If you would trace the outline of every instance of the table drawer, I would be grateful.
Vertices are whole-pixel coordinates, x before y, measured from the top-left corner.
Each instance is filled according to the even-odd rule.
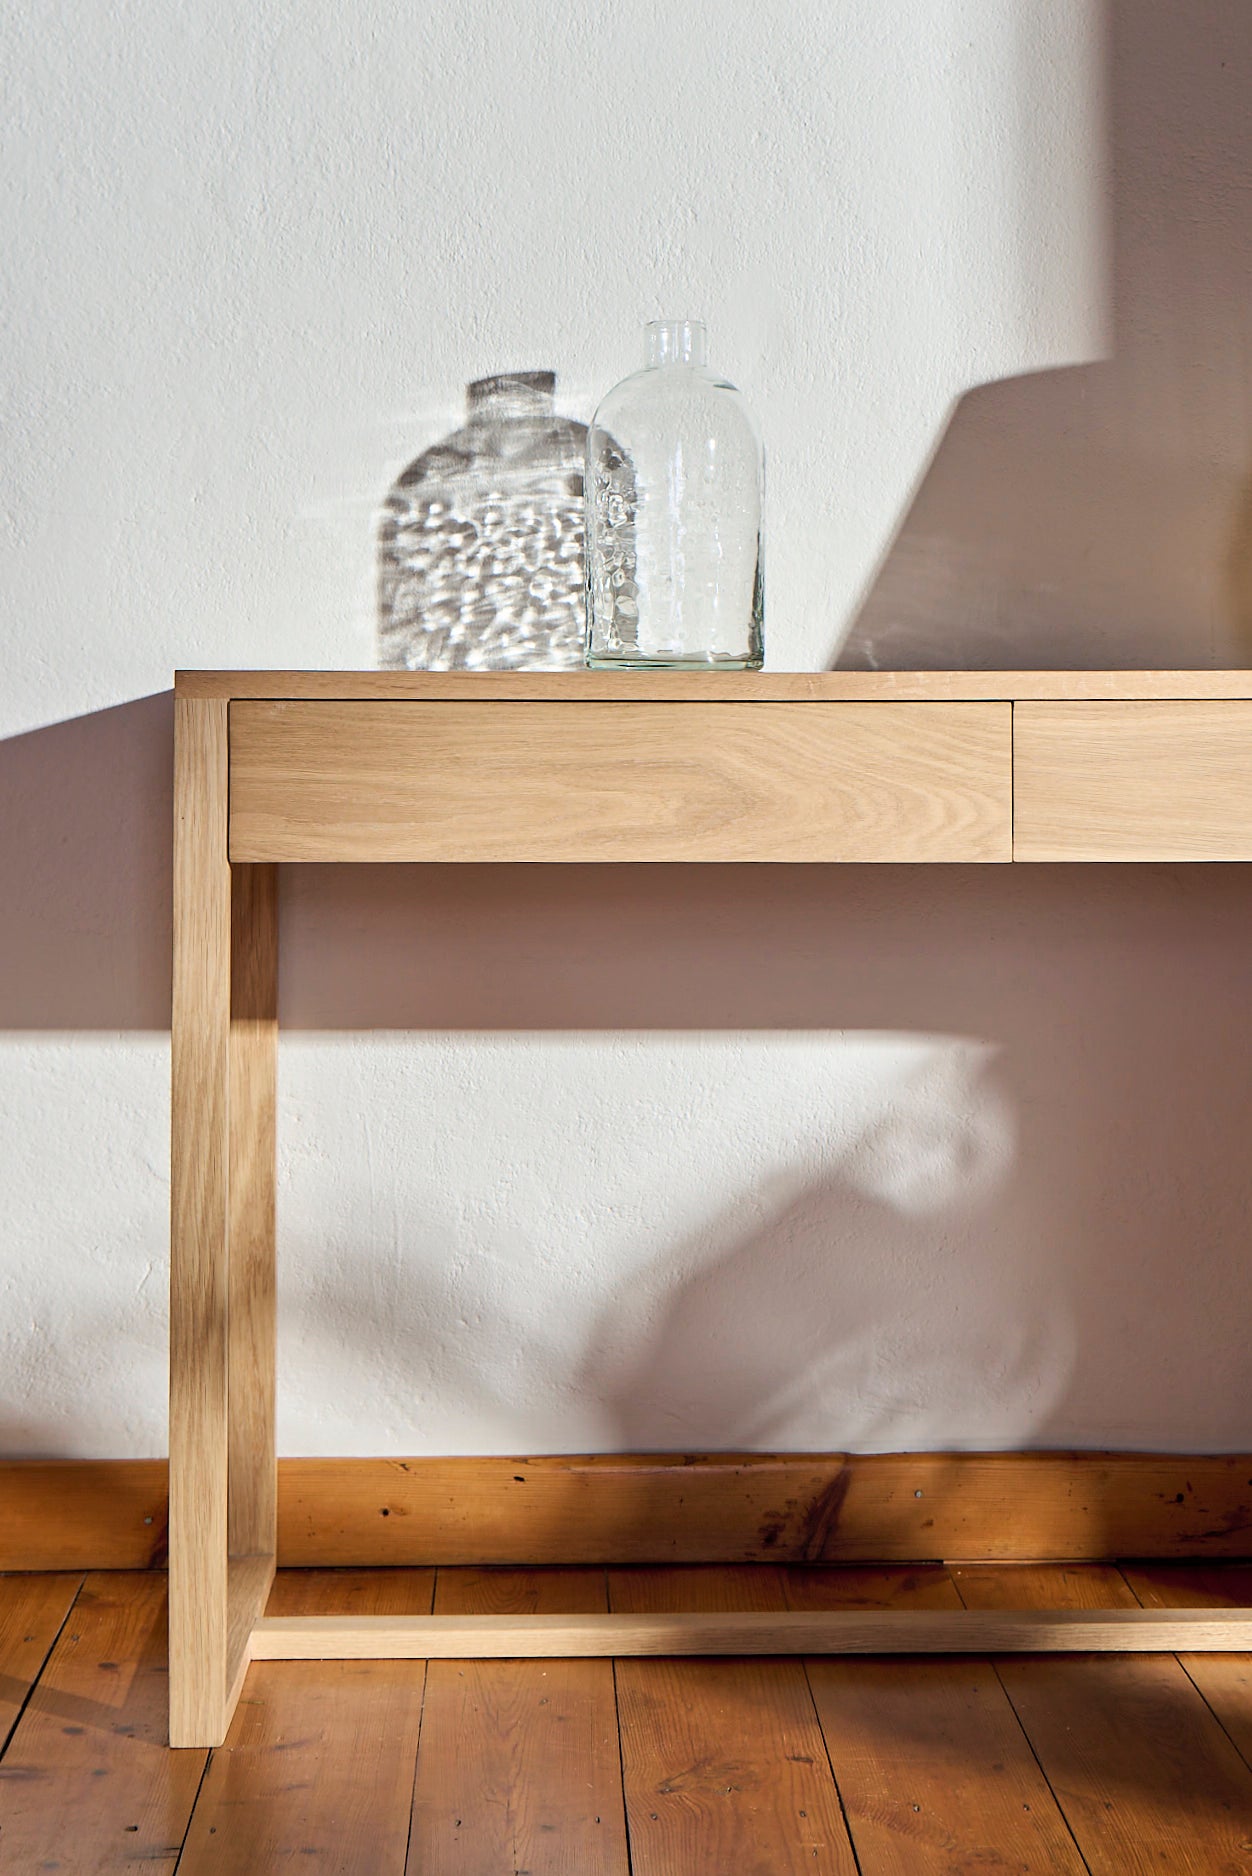
[[[1014,859],[1021,861],[1252,861],[1252,701],[1170,702],[1017,704],[1014,719]]]
[[[236,861],[1008,861],[1011,856],[1011,706],[1006,703],[939,704],[559,702],[421,703],[239,701],[230,706],[230,855]]]

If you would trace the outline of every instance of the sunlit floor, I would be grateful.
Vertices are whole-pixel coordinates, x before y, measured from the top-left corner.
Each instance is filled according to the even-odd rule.
[[[0,1870],[7,1872],[334,1872],[346,1876],[613,1876],[931,1876],[931,1872],[1252,1872],[1252,1657],[1245,1655],[960,1658],[278,1663],[253,1666],[226,1745],[212,1753],[166,1747],[165,1578],[158,1573],[0,1576]],[[984,1607],[1252,1604],[1252,1565],[1095,1566],[317,1571],[280,1574],[270,1612],[565,1611],[877,1606]]]

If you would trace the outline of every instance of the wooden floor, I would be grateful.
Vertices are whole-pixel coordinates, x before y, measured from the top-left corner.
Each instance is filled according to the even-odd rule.
[[[227,1743],[215,1753],[166,1747],[165,1580],[158,1574],[0,1576],[0,1873],[337,1872],[349,1876],[873,1876],[1137,1872],[1252,1873],[1252,1657],[1227,1655],[889,1659],[271,1663],[253,1667]],[[528,1571],[426,1570],[290,1572],[278,1578],[269,1612],[708,1610],[891,1606],[905,1608],[1252,1604],[1252,1565],[1036,1566],[820,1569],[719,1568]]]

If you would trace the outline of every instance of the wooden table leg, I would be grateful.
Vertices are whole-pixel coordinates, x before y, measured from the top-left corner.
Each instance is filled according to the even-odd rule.
[[[228,1503],[229,1550],[232,1556],[274,1555],[276,1528],[275,1390],[276,1281],[275,1250],[275,1132],[277,1010],[277,869],[266,864],[232,867],[232,963],[229,1108],[229,1458]]]
[[[174,930],[172,1003],[169,1628],[170,1744],[180,1746],[219,1744],[225,1728],[228,1603],[228,1344],[231,887],[227,852],[228,706],[223,700],[175,700]]]
[[[171,1745],[206,1746],[222,1742],[247,1664],[252,1626],[264,1607],[274,1555],[274,1110],[276,906],[273,868],[231,869],[228,858],[228,704],[223,700],[175,699],[174,955],[172,1032],[169,1639]]]
[[[229,1565],[225,1719],[228,1724],[250,1659],[252,1627],[263,1614],[273,1576],[276,1544],[276,1255],[275,1230],[277,985],[277,869],[269,864],[232,866],[232,951],[229,1102],[228,1451],[227,1507]]]

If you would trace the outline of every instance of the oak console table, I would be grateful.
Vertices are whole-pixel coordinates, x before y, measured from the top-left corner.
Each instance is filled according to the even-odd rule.
[[[1252,861],[1252,672],[749,674],[475,674],[200,672],[176,677],[169,1556],[171,1745],[221,1744],[250,1660],[280,1658],[1252,1648],[1252,1611],[919,1612],[275,1619],[263,1615],[276,1561],[274,1193],[277,933],[275,867],[282,862],[911,862]]]

